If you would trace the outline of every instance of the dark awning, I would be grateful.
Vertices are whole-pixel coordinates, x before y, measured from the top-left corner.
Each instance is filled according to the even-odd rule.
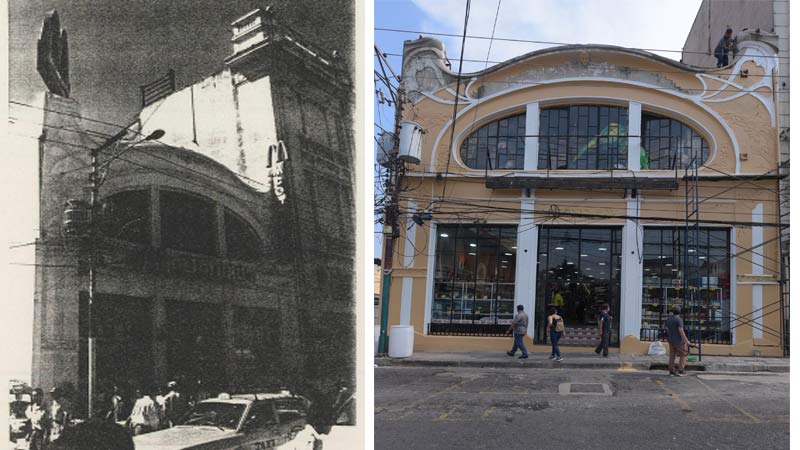
[[[530,177],[494,177],[486,179],[486,187],[492,189],[611,189],[670,190],[677,190],[679,186],[678,179],[672,179],[634,178],[633,177],[617,178],[552,178]]]

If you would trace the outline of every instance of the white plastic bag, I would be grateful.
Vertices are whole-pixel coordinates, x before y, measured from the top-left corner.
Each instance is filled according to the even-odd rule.
[[[662,355],[666,355],[666,350],[662,343],[659,341],[655,341],[650,344],[648,352],[648,355],[657,356]]]

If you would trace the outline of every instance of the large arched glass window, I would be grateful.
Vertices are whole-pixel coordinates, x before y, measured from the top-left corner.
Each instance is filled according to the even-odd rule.
[[[491,122],[482,126],[463,141],[460,150],[462,160],[470,169],[523,169],[524,163],[525,113]]]
[[[100,229],[104,236],[149,246],[151,238],[150,190],[134,190],[114,194],[106,198],[102,203],[102,217]]]
[[[643,112],[641,123],[641,142],[642,148],[641,165],[643,170],[673,170],[686,168],[693,159],[698,159],[700,164],[705,162],[709,155],[709,146],[704,138],[688,126],[674,119],[661,116],[648,112]]]
[[[225,213],[225,234],[227,253],[228,259],[239,260],[255,260],[261,257],[262,251],[262,247],[261,242],[254,230],[245,220],[226,208]]]
[[[540,109],[538,168],[542,170],[573,169],[585,169],[606,170],[627,169],[628,109],[624,107],[599,105],[571,105]]]
[[[217,255],[217,228],[215,206],[212,201],[198,196],[164,190],[160,192],[161,232],[162,246],[169,248],[210,255]]]

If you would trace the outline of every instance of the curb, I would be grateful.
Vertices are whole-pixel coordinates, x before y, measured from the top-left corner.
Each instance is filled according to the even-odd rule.
[[[504,362],[498,361],[487,361],[439,360],[417,360],[382,358],[374,358],[374,364],[379,367],[453,367],[476,368],[521,368],[544,369],[629,369],[645,371],[652,370],[667,370],[667,363],[646,361],[620,362],[601,361],[593,362],[571,362],[566,364],[553,362],[548,360],[540,360],[524,361],[516,360]],[[752,363],[707,363],[687,364],[686,370],[698,372],[758,372],[789,373],[791,368],[787,365],[777,365],[758,362]]]

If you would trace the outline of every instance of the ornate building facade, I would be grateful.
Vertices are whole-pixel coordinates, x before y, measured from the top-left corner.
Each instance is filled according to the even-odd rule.
[[[115,383],[142,387],[178,378],[210,390],[237,390],[287,387],[306,392],[334,391],[343,384],[352,387],[355,381],[355,287],[353,89],[350,71],[339,61],[285,30],[269,8],[254,11],[233,22],[233,54],[225,60],[225,68],[195,84],[146,99],[136,122],[98,154],[98,200],[89,235],[65,232],[64,221],[74,219],[75,210],[65,214],[65,206],[86,203],[91,150],[103,146],[103,140],[85,132],[78,102],[61,91],[45,93],[40,143],[39,216],[34,323],[33,384],[46,387],[69,383],[87,392],[89,313],[96,345],[94,371],[98,393]],[[96,286],[91,313],[86,303],[89,265],[95,272]]]

